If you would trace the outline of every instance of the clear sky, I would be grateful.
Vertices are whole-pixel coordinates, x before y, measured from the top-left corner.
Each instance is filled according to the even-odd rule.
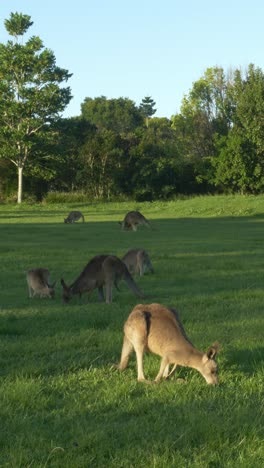
[[[17,12],[29,15],[34,23],[27,36],[36,35],[41,38],[45,46],[54,52],[57,65],[74,74],[68,83],[72,90],[73,98],[64,114],[65,117],[80,115],[80,106],[86,97],[94,98],[103,95],[109,98],[127,97],[139,105],[143,97],[150,96],[155,100],[157,109],[156,116],[169,118],[180,110],[181,101],[184,95],[188,93],[194,82],[200,78],[208,67],[222,66],[226,72],[231,67],[247,67],[251,62],[264,70],[264,0],[73,0],[0,0],[0,43],[6,43],[9,38],[4,26],[4,19],[9,18],[11,12]]]

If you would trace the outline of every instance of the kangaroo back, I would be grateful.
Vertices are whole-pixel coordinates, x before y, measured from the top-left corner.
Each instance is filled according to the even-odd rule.
[[[73,295],[79,294],[81,296],[85,292],[90,292],[96,288],[102,288],[104,281],[102,270],[102,266],[104,261],[109,255],[99,255],[92,258],[88,263],[80,274],[70,286],[67,286],[64,280],[61,278],[61,284],[63,288],[63,302],[66,303],[71,299]]]
[[[131,230],[135,231],[137,230],[137,226],[141,224],[151,228],[150,224],[142,214],[138,211],[131,211],[126,214],[126,215],[122,223],[121,223],[123,231],[124,230]]]
[[[82,222],[84,222],[84,218],[83,214],[79,211],[71,211],[67,217],[67,218],[64,219],[64,223],[73,223],[79,220],[80,219],[82,219]]]
[[[217,367],[215,357],[219,349],[219,344],[216,342],[204,353],[195,348],[187,336],[177,313],[174,309],[170,309],[160,304],[139,304],[133,309],[124,325],[124,332],[125,334],[119,369],[122,370],[127,366],[129,356],[134,349],[136,351],[138,370],[138,380],[145,380],[143,369],[143,354],[146,349],[161,357],[160,369],[155,380],[157,382],[162,378],[168,378],[178,365],[190,367],[196,369],[204,378],[208,384],[218,384]],[[169,373],[169,368],[170,364],[174,364],[173,370]]]
[[[103,263],[103,271],[105,280],[106,292],[106,302],[112,302],[112,291],[114,284],[117,288],[119,281],[125,280],[130,289],[138,296],[142,298],[144,295],[135,283],[128,270],[126,266],[122,260],[115,256],[108,256]]]
[[[145,273],[149,271],[154,274],[154,270],[148,254],[144,249],[131,249],[123,256],[122,260],[126,265],[129,271],[132,275],[137,274],[141,276]]]
[[[41,297],[48,297],[53,298],[55,294],[55,290],[56,280],[51,286],[50,281],[50,273],[48,269],[44,268],[36,268],[27,271],[26,278],[29,292],[29,296],[32,297],[38,295]]]

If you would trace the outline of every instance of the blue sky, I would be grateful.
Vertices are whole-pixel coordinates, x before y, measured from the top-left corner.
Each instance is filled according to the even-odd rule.
[[[53,50],[58,66],[68,69],[73,75],[68,83],[72,90],[73,98],[64,113],[65,117],[80,115],[80,107],[86,96],[93,98],[103,95],[109,98],[127,97],[139,105],[143,97],[149,95],[155,100],[157,109],[156,116],[169,118],[180,110],[181,101],[184,95],[188,93],[194,82],[200,78],[208,67],[222,66],[226,71],[230,68],[247,67],[250,62],[264,69],[264,0],[223,0],[216,2],[208,0],[77,0],[70,2],[59,0],[2,0],[0,6],[0,42],[5,44],[9,37],[4,26],[4,19],[9,18],[11,12],[19,12],[30,15],[34,24],[29,30],[29,36],[37,35],[43,40],[44,46]]]

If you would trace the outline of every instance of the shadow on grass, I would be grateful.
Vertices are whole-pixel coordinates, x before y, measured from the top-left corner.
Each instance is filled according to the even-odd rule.
[[[95,384],[97,405],[93,404],[93,394],[87,393],[86,399],[80,394],[81,402],[77,405],[74,396],[74,389],[68,388],[65,396],[60,389],[51,388],[44,393],[53,397],[51,401],[39,415],[29,401],[26,412],[17,415],[18,425],[13,421],[8,421],[18,440],[23,440],[23,466],[36,463],[40,456],[51,451],[48,442],[52,439],[54,446],[63,446],[63,450],[52,455],[51,464],[58,467],[69,466],[111,467],[138,466],[202,466],[218,468],[225,466],[237,466],[238,452],[239,446],[239,458],[247,454],[251,461],[258,460],[258,454],[247,453],[247,448],[256,433],[261,431],[258,409],[262,404],[260,396],[254,394],[254,401],[234,400],[230,403],[223,391],[219,389],[205,389],[202,395],[199,391],[199,399],[194,398],[193,390],[183,398],[183,391],[178,390],[179,398],[173,398],[171,394],[165,401],[164,396],[155,398],[156,388],[145,397],[144,387],[139,384],[126,392],[125,396],[121,395],[119,399],[112,397],[112,403],[106,403],[104,384]],[[103,410],[100,403],[103,399]],[[52,405],[56,400],[56,408]],[[3,430],[9,429],[3,425]]]
[[[100,206],[97,210],[95,205],[84,205],[80,204],[78,207],[69,205],[65,208],[59,209],[49,209],[47,210],[39,208],[39,207],[34,210],[21,209],[12,211],[12,210],[7,211],[0,213],[0,219],[17,219],[28,218],[32,219],[37,218],[45,218],[58,217],[63,219],[68,215],[71,210],[76,210],[80,208],[85,217],[85,220],[88,221],[90,217],[101,215],[105,217],[114,216],[118,217],[118,221],[122,221],[129,210],[125,209],[121,209],[109,208],[106,205],[106,208],[100,211]],[[77,222],[82,223],[82,220]]]
[[[228,362],[229,366],[235,366],[239,369],[244,373],[252,375],[253,371],[262,368],[264,364],[264,347],[258,347],[254,349],[239,349],[227,350],[225,356]]]
[[[1,306],[7,308],[6,316],[1,316],[2,336],[19,350],[19,339],[35,342],[42,337],[54,339],[59,334],[65,334],[65,343],[87,329],[102,331],[109,327],[117,327],[120,319],[111,312],[115,307],[119,308],[128,297],[124,310],[129,311],[139,302],[162,302],[164,297],[169,299],[178,295],[189,298],[189,304],[196,301],[205,303],[205,298],[214,298],[218,293],[235,294],[248,289],[253,297],[257,288],[261,290],[263,286],[263,225],[258,221],[264,219],[262,215],[246,217],[157,219],[153,221],[158,228],[154,231],[142,228],[137,232],[122,232],[116,222],[98,222],[70,225],[51,223],[16,224],[15,229],[9,224],[1,224],[1,235],[4,240],[1,249]],[[85,304],[74,303],[62,309],[57,299],[53,302],[40,300],[26,301],[26,286],[25,277],[22,271],[33,266],[47,266],[51,271],[52,278],[59,280],[62,272],[66,283],[72,282],[82,270],[91,257],[100,253],[124,253],[131,247],[143,247],[154,251],[152,259],[155,270],[153,277],[145,276],[136,283],[150,296],[144,301],[121,294],[128,289],[124,286],[120,295],[116,294],[113,305],[97,304],[96,296],[91,297],[91,303]],[[222,298],[218,296],[215,313],[210,317],[211,322],[220,318],[223,311]],[[236,317],[245,317],[247,312],[238,310]],[[197,321],[205,319],[202,314],[198,317],[192,312]],[[226,263],[221,262],[227,254],[231,259]],[[223,319],[228,320],[229,312],[228,308]],[[32,309],[36,309],[36,316],[32,316]],[[16,368],[21,369],[21,360]],[[96,312],[89,312],[89,306]],[[16,310],[15,314],[11,311],[12,307]],[[49,216],[51,212],[47,211],[45,215]],[[236,302],[231,306],[236,309]],[[4,366],[7,373],[8,366]]]

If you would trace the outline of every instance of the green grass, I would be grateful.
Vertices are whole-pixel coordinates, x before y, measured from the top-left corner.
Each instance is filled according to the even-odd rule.
[[[87,203],[28,205],[0,205],[0,426],[0,467],[22,468],[27,467],[117,467],[121,468],[142,467],[209,467],[262,467],[264,463],[263,432],[263,366],[264,242],[264,197],[219,196],[150,203]],[[204,350],[217,339],[222,345],[219,359],[220,386],[209,387],[195,370],[183,368],[170,380],[156,385],[145,385],[136,382],[136,364],[134,355],[127,371],[120,373],[111,366],[119,361],[122,344],[124,320],[139,300],[121,283],[121,292],[115,291],[112,305],[98,303],[94,292],[88,303],[75,297],[68,306],[62,306],[60,277],[69,283],[76,277],[91,257],[99,253],[111,253],[121,256],[131,247],[144,247],[149,253],[156,273],[135,279],[148,297],[145,302],[159,302],[178,309],[188,335],[199,349]],[[24,271],[35,266],[47,266],[58,283],[55,300],[28,298]],[[130,209],[139,209],[153,224],[154,230],[140,228],[138,232],[121,232],[117,223]],[[79,209],[85,214],[86,224],[63,225],[63,218],[71,209]],[[146,354],[144,361],[145,375],[152,380],[158,372],[159,357]],[[185,383],[177,382],[177,377],[185,378]]]

